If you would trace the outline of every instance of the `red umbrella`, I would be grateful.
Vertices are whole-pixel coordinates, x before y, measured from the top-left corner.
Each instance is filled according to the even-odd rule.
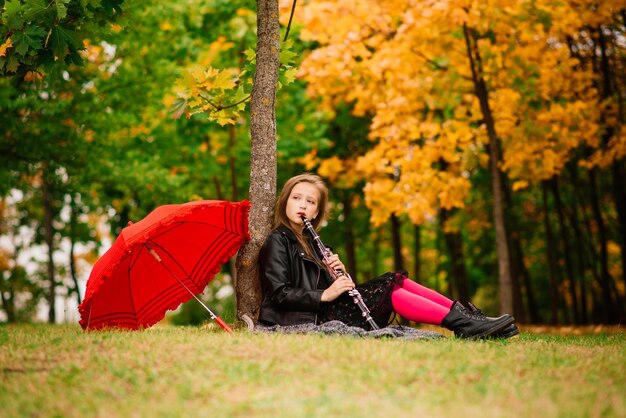
[[[202,293],[207,284],[220,269],[221,265],[234,255],[242,244],[249,239],[248,224],[249,201],[235,202],[203,200],[178,205],[165,205],[157,208],[140,221],[124,228],[112,246],[95,264],[88,281],[84,300],[78,308],[81,316],[80,324],[85,329],[98,329],[104,327],[118,327],[136,329],[150,327],[164,317],[166,311],[175,309],[182,303],[193,297],[202,303],[195,295]],[[210,314],[225,330],[230,331],[225,323],[203,304]]]

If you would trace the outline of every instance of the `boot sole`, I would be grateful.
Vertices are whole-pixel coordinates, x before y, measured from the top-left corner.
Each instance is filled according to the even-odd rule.
[[[520,332],[519,328],[515,325],[510,331],[506,332],[506,328],[496,333],[489,335],[488,338],[495,339],[507,339],[519,334]]]
[[[510,318],[506,321],[482,332],[482,333],[469,336],[460,336],[460,338],[472,340],[483,339],[492,335],[502,330],[512,324],[516,320],[512,317],[508,317]]]

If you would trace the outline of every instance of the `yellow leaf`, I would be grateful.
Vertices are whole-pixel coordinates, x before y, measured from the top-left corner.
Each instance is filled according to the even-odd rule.
[[[13,46],[12,41],[12,37],[9,37],[0,47],[0,56],[2,57],[6,56],[6,53],[7,49]]]
[[[227,117],[218,117],[217,119],[217,123],[222,127],[226,125],[226,124],[230,124],[235,125],[236,123],[234,119]]]
[[[33,81],[37,80],[41,81],[43,79],[43,75],[39,73],[33,71],[29,71],[24,77],[24,81]]]
[[[524,180],[519,180],[521,181],[516,181],[512,186],[513,191],[516,191],[524,189],[528,187],[528,181]]]
[[[302,157],[298,159],[298,163],[302,164],[306,170],[312,170],[318,163],[317,154],[317,150],[314,149],[306,154]]]
[[[336,156],[334,156],[328,159],[323,160],[318,169],[318,174],[323,177],[327,179],[330,183],[334,183],[339,175],[344,171],[344,165],[342,160]]]

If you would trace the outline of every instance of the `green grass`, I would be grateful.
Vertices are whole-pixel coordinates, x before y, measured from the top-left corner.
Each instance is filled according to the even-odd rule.
[[[524,333],[510,340],[470,342],[449,338],[433,341],[380,340],[333,336],[295,335],[259,335],[240,330],[230,336],[218,329],[160,326],[140,332],[105,331],[84,333],[78,326],[25,325],[0,327],[0,417],[42,416],[159,417],[194,416],[229,417],[416,417],[626,417],[626,338],[624,333],[569,337]]]

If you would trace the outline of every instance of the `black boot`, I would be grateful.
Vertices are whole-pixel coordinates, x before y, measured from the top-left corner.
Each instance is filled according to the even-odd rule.
[[[490,319],[482,315],[473,314],[466,310],[460,302],[455,301],[451,308],[450,312],[444,318],[441,324],[444,327],[454,331],[455,335],[460,338],[475,339],[484,338],[508,326],[513,323],[514,319],[508,315],[503,316],[498,318]]]
[[[513,323],[508,326],[490,335],[489,334],[489,338],[510,338],[520,333],[519,328]],[[483,312],[473,304],[469,301],[461,302],[468,312],[480,316],[485,316]],[[491,317],[485,317],[491,319],[498,319]]]

